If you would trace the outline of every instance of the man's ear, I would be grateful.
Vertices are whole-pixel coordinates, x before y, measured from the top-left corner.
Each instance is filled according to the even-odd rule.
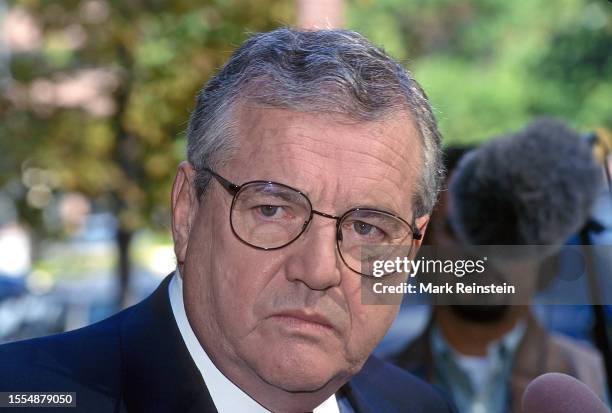
[[[189,238],[190,232],[198,210],[199,202],[195,187],[195,178],[196,174],[192,165],[188,161],[183,161],[179,165],[173,185],[171,197],[172,219],[172,232],[174,243],[174,249],[180,270],[185,259]]]
[[[416,253],[420,247],[422,243],[430,218],[430,215],[423,215],[415,220],[416,227],[417,227],[421,235],[421,238],[417,240],[414,240],[414,244],[416,248],[414,250],[416,256]]]

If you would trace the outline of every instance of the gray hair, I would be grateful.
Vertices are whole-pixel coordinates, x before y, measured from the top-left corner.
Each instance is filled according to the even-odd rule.
[[[430,213],[435,203],[443,173],[440,149],[441,137],[426,94],[407,70],[358,33],[345,30],[300,31],[286,28],[281,28],[270,32],[253,35],[235,52],[219,73],[210,80],[198,94],[196,105],[189,121],[187,157],[196,170],[196,184],[199,197],[204,192],[211,177],[203,168],[214,168],[228,159],[236,146],[234,113],[238,102],[247,102],[310,113],[337,113],[358,121],[373,121],[403,110],[408,110],[421,136],[423,169],[413,201],[414,215],[420,216]]]

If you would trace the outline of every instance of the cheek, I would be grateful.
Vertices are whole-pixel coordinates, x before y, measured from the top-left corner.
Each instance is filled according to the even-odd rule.
[[[189,241],[188,259],[185,264],[185,284],[187,312],[191,323],[201,341],[206,341],[205,337],[217,337],[218,351],[228,351],[235,354],[244,338],[256,327],[258,322],[257,309],[260,302],[265,302],[265,295],[272,276],[278,272],[278,260],[265,256],[270,252],[257,250],[242,243],[233,234],[226,216],[210,216],[203,214],[196,222]]]
[[[235,339],[242,338],[255,328],[260,317],[259,310],[268,300],[268,287],[278,270],[278,266],[271,253],[266,251],[257,250],[239,242],[230,232],[229,236],[218,240],[212,250],[211,259],[212,263],[211,268],[212,277],[211,282],[213,292],[211,298],[213,302],[224,333]]]
[[[394,320],[399,310],[399,305],[362,304],[360,291],[350,295],[351,328],[350,337],[347,343],[348,349],[347,353],[355,360],[367,358],[371,352],[384,336]]]
[[[204,325],[208,334],[238,336],[242,334],[241,328],[248,328],[253,323],[252,306],[265,280],[261,273],[266,271],[267,261],[263,261],[258,265],[253,265],[253,254],[260,252],[239,241],[232,232],[229,223],[229,215],[217,213],[224,209],[224,205],[212,207],[217,200],[213,198],[205,205],[212,205],[206,210],[202,210],[195,223],[190,237],[185,271],[187,278],[185,286],[193,297],[191,301]],[[210,211],[217,211],[216,215]]]

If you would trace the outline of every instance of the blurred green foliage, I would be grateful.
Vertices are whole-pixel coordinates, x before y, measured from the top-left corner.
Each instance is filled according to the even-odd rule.
[[[26,10],[42,28],[39,48],[12,53],[0,75],[2,93],[0,97],[0,190],[12,195],[24,220],[39,228],[42,207],[33,209],[27,202],[28,189],[23,183],[24,170],[35,167],[54,173],[45,183],[53,196],[70,191],[82,192],[101,208],[116,213],[124,230],[129,232],[145,226],[164,226],[168,220],[169,192],[176,165],[184,156],[184,131],[197,91],[250,31],[263,31],[294,22],[294,2],[279,0],[218,0],[194,1],[131,0],[65,0],[59,3],[42,0],[14,0],[8,5]],[[406,64],[429,93],[447,143],[474,143],[522,126],[538,115],[560,116],[582,130],[612,126],[612,60],[612,3],[601,0],[511,0],[348,0],[347,5],[347,27],[361,32]],[[48,87],[93,71],[98,78],[81,77],[86,89],[96,90],[101,81],[110,99],[91,109],[63,101],[48,91]]]
[[[265,31],[292,21],[293,5],[281,0],[209,0],[205,1],[117,0],[65,1],[20,0],[11,2],[10,8],[26,11],[41,29],[40,45],[32,50],[13,51],[4,72],[0,72],[3,87],[0,104],[0,189],[10,187],[24,221],[39,227],[42,207],[34,208],[24,202],[29,189],[23,188],[22,175],[27,168],[41,168],[58,176],[50,188],[54,196],[69,191],[79,192],[93,200],[98,208],[112,211],[119,218],[122,230],[129,232],[145,226],[164,226],[168,223],[169,193],[176,166],[184,156],[185,141],[184,132],[198,90],[217,68],[221,66],[234,48],[244,40],[250,31]],[[92,108],[71,103],[79,93],[92,94],[99,105]],[[82,83],[72,88],[64,81],[80,77]],[[98,93],[107,94],[110,99],[99,98]]]
[[[612,2],[600,0],[516,0],[512,1],[490,0],[352,0],[348,9],[348,26],[364,34],[406,64],[427,92],[435,108],[446,144],[477,143],[495,135],[518,129],[537,116],[554,116],[564,119],[583,131],[599,127],[612,128]]]

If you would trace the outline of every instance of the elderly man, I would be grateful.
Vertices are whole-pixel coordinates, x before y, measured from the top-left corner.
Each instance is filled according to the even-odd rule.
[[[101,323],[70,333],[0,347],[0,391],[75,391],[77,409],[89,412],[308,412],[446,412],[452,409],[433,388],[397,368],[369,356],[397,314],[397,305],[364,305],[361,301],[361,278],[371,276],[361,265],[361,247],[377,244],[408,246],[416,252],[437,194],[440,173],[439,134],[427,98],[410,74],[356,32],[327,30],[303,32],[283,29],[250,37],[200,93],[188,129],[188,160],[179,165],[172,192],[172,230],[178,267],[147,300]]]

